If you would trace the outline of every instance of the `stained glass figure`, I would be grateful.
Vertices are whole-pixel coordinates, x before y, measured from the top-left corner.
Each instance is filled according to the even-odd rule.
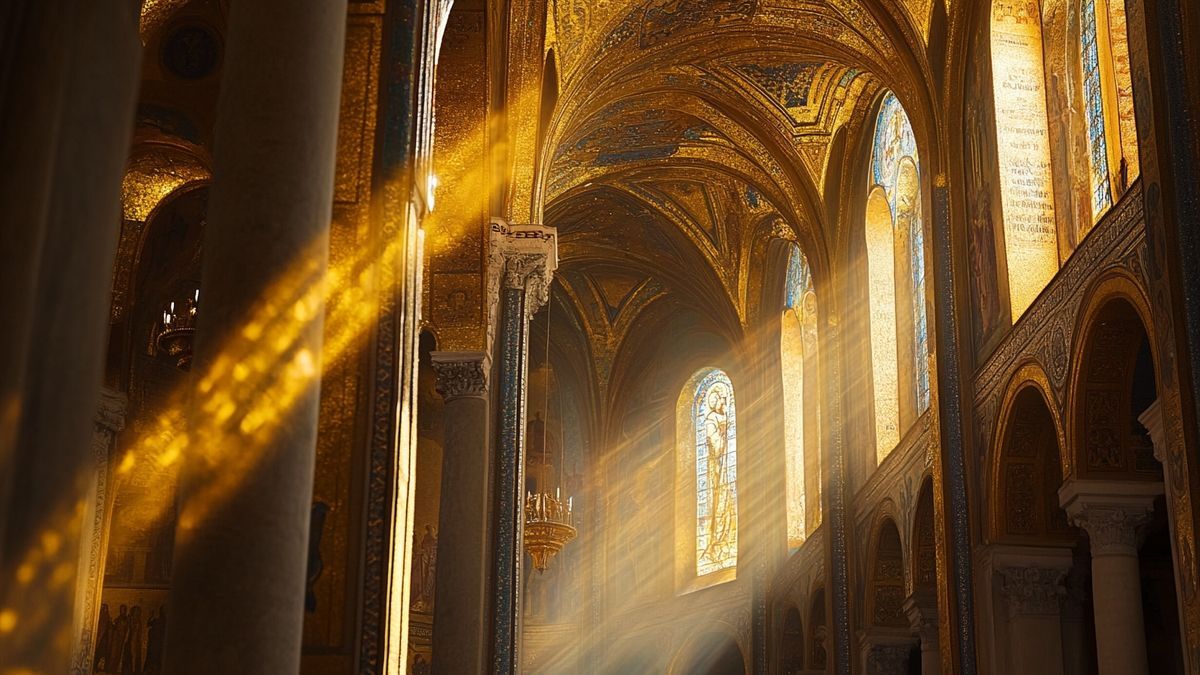
[[[697,499],[696,574],[700,576],[734,567],[737,560],[737,498],[736,415],[732,384],[724,371],[714,369],[703,377],[697,386],[693,402],[696,449],[696,495]]]

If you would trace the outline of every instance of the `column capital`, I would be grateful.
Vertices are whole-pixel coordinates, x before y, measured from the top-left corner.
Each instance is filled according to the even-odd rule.
[[[1008,602],[1008,617],[1036,615],[1057,615],[1060,611],[1059,599],[1064,593],[1063,581],[1066,575],[1066,570],[1058,567],[1008,566],[998,568],[997,572],[1001,578],[1001,589]]]
[[[1108,555],[1136,556],[1143,527],[1149,523],[1155,497],[1164,493],[1162,482],[1077,480],[1069,480],[1059,491],[1059,499],[1072,523],[1088,532],[1093,557]]]
[[[488,254],[488,271],[489,307],[493,308],[498,304],[500,288],[527,290],[526,311],[528,318],[548,301],[553,274],[558,265],[556,228],[548,227],[537,224],[510,224],[500,218],[492,218],[489,229]]]
[[[462,398],[486,398],[490,360],[486,352],[466,351],[433,351],[431,355],[432,366],[436,374],[436,389],[447,403]]]

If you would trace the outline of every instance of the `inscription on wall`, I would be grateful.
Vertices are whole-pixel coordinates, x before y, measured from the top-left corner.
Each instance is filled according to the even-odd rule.
[[[1026,310],[1058,269],[1057,239],[1047,126],[1040,16],[1037,3],[1026,0],[999,0],[992,5],[991,34],[995,105],[1005,242],[1008,265],[1011,312],[1014,320]]]

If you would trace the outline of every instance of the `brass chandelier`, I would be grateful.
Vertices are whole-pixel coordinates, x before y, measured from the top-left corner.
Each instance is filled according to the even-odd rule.
[[[568,496],[564,502],[561,496],[565,450],[560,442],[558,461],[558,484],[552,494],[542,485],[549,471],[549,455],[546,443],[548,422],[548,404],[550,383],[549,344],[551,298],[547,305],[546,338],[544,364],[546,371],[541,429],[542,469],[536,476],[536,491],[527,492],[524,511],[525,521],[523,544],[539,574],[545,571],[554,557],[578,534],[573,522],[573,498]],[[560,402],[559,420],[562,419]]]

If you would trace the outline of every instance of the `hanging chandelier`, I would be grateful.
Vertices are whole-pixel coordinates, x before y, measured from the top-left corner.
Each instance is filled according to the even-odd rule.
[[[543,487],[550,474],[550,449],[547,445],[548,407],[551,372],[549,358],[550,318],[551,300],[547,305],[546,337],[544,357],[545,378],[542,415],[536,420],[540,433],[539,453],[542,465],[535,475],[536,491],[527,492],[524,509],[525,521],[523,544],[539,574],[545,571],[554,557],[578,534],[573,522],[573,498],[568,496],[564,502],[561,496],[565,458],[564,448],[560,442],[557,459],[558,467],[558,484],[552,494]],[[561,399],[558,420],[562,420]]]
[[[544,492],[535,493],[528,492],[525,502],[525,517],[524,546],[532,559],[535,568],[540,573],[545,571],[554,557],[571,541],[576,537],[577,531],[573,524],[572,498],[568,497],[564,504],[557,488],[554,495]]]
[[[161,322],[156,331],[154,342],[157,352],[165,353],[169,357],[174,359],[178,368],[185,371],[190,369],[193,353],[193,344],[198,306],[199,289],[196,289],[190,297],[186,297],[182,302],[171,301],[163,310]]]

